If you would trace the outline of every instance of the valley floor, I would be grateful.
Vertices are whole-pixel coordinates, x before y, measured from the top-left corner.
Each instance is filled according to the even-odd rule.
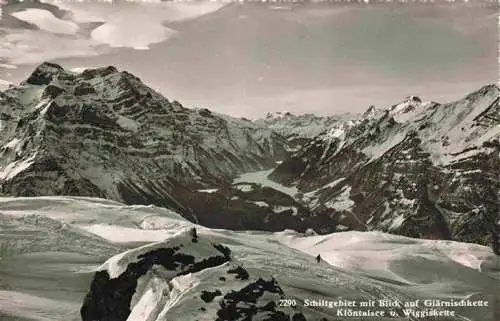
[[[271,169],[262,171],[250,172],[244,173],[234,180],[232,184],[243,183],[253,183],[262,185],[264,187],[269,187],[288,195],[294,197],[298,190],[296,187],[288,187],[281,184],[273,181],[267,177],[273,172],[275,168]]]

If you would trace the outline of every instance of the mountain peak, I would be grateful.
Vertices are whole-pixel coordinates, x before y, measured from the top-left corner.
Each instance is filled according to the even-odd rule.
[[[401,103],[394,105],[390,107],[389,112],[394,114],[399,113],[405,113],[410,112],[423,105],[422,99],[416,96],[411,95],[411,96],[406,97]]]
[[[493,95],[498,95],[500,91],[500,89],[498,85],[496,84],[489,84],[482,87],[478,90],[474,92],[473,92],[466,96],[466,99],[470,99],[476,97],[484,96],[492,94]]]
[[[367,117],[375,114],[376,110],[376,109],[374,105],[371,105],[363,114],[362,116],[365,117]]]
[[[49,62],[44,62],[36,67],[26,81],[26,83],[33,85],[49,85],[54,79],[56,75],[64,74],[67,75],[77,75],[85,80],[89,80],[94,78],[105,77],[116,73],[118,79],[126,78],[127,79],[140,80],[140,79],[125,71],[119,71],[115,66],[109,66],[97,68],[92,68],[86,69],[81,72],[73,72],[66,70],[61,66],[57,64]]]
[[[412,96],[408,96],[406,99],[406,101],[416,102],[417,103],[421,103],[422,101],[422,99],[417,96],[410,95]]]
[[[113,66],[109,66],[105,67],[89,69],[85,69],[81,74],[84,79],[89,79],[99,77],[104,77],[114,73],[118,73],[119,72],[117,68]]]
[[[266,119],[279,118],[289,116],[294,116],[294,115],[287,111],[279,111],[277,112],[268,112],[266,115]]]
[[[47,85],[51,82],[55,75],[56,75],[62,71],[64,71],[64,68],[57,64],[48,62],[44,62],[37,67],[36,67],[32,74],[28,78],[26,81],[28,84],[37,85]]]
[[[500,88],[498,84],[490,84],[486,85],[479,89],[478,91],[499,91],[500,89]]]
[[[46,61],[44,62],[42,62],[35,70],[58,70],[60,71],[65,69],[60,65],[55,63],[54,63]]]

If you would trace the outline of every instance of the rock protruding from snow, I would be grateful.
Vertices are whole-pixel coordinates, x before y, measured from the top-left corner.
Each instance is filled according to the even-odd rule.
[[[231,268],[232,257],[230,249],[223,245],[214,243],[205,235],[193,239],[193,230],[182,231],[162,242],[158,242],[125,252],[108,260],[95,274],[80,311],[83,321],[161,321],[173,319],[195,320],[209,316],[211,320],[221,321],[250,320],[255,319],[271,321],[295,319],[300,316],[307,321],[302,313],[276,304],[285,293],[273,276],[254,276],[240,264]],[[192,305],[199,305],[196,310]],[[180,316],[179,309],[184,311]]]
[[[128,320],[131,313],[137,321],[139,315],[144,320],[151,320],[153,313],[159,314],[161,307],[157,302],[151,302],[152,299],[161,300],[167,305],[168,295],[175,295],[177,291],[182,291],[183,284],[175,285],[175,280],[180,281],[184,276],[221,265],[230,260],[231,250],[224,246],[210,243],[206,238],[195,242],[192,236],[192,232],[185,231],[165,242],[161,242],[139,248],[114,257],[107,261],[104,265],[95,275],[81,310],[82,321],[109,320]],[[144,308],[144,304],[152,304],[157,306]]]

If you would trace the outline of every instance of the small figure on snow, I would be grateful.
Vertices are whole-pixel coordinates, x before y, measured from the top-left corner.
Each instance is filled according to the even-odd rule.
[[[192,237],[192,242],[196,243],[197,241],[197,232],[196,228],[192,227],[194,228],[191,228],[190,233]]]
[[[318,254],[316,257],[317,264],[318,263],[320,263],[322,259],[320,255]]]

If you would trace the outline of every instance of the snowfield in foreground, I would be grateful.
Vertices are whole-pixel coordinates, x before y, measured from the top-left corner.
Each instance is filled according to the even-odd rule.
[[[237,232],[204,228],[187,221],[175,212],[152,206],[126,206],[117,202],[94,198],[72,197],[36,197],[32,198],[0,198],[0,320],[13,321],[39,320],[46,321],[69,321],[82,320],[105,320],[101,313],[112,313],[119,320],[135,321],[254,320],[452,320],[497,321],[500,312],[487,307],[413,308],[413,313],[430,309],[447,309],[455,312],[455,317],[426,318],[417,316],[405,317],[405,308],[348,308],[305,305],[310,302],[350,300],[361,301],[386,299],[412,302],[416,300],[486,300],[492,306],[499,296],[498,259],[488,247],[458,242],[415,239],[375,232],[344,232],[325,235],[306,236],[289,230],[277,233],[257,232]],[[386,316],[364,317],[345,316],[349,309],[353,311],[383,310]],[[280,306],[281,299],[295,300],[296,308]],[[317,263],[314,258],[319,253],[324,261]],[[197,226],[197,235],[193,236],[190,229]],[[391,309],[399,317],[388,317]],[[106,302],[107,312],[98,302]]]

